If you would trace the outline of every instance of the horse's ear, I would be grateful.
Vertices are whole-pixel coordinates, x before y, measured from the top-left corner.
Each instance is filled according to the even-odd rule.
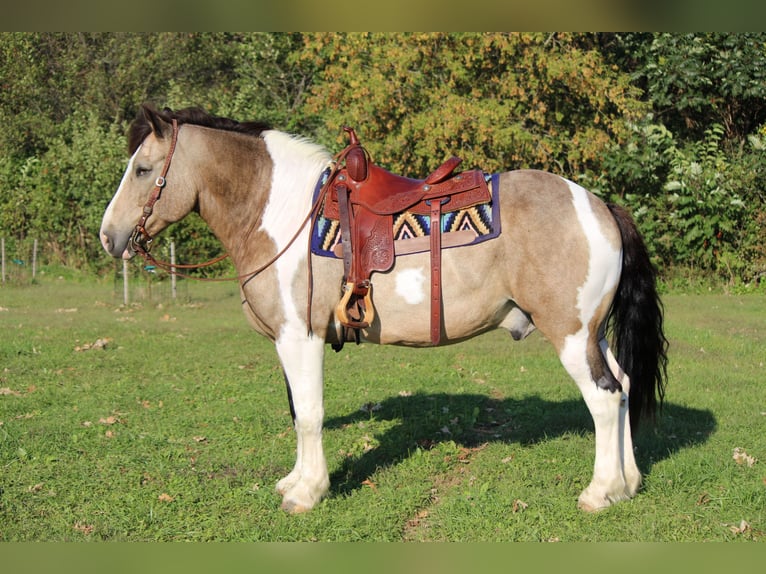
[[[163,119],[159,111],[150,104],[142,104],[141,111],[145,120],[150,126],[153,133],[158,139],[162,139],[166,133],[169,133],[172,128],[170,124]]]

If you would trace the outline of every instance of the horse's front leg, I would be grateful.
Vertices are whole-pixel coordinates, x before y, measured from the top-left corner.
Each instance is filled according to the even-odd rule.
[[[329,477],[322,444],[323,408],[323,373],[324,341],[318,338],[295,335],[283,335],[276,343],[276,348],[284,370],[297,439],[297,453],[295,466],[292,471],[277,484],[277,492],[283,496],[282,509],[292,513],[298,513],[310,510],[329,491]]]

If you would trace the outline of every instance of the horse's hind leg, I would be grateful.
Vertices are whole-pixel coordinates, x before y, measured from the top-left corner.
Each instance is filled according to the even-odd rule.
[[[283,496],[282,509],[292,513],[304,512],[311,509],[329,490],[329,477],[322,444],[323,406],[323,368],[324,345],[322,340],[303,336],[290,337],[286,336],[277,341],[276,346],[286,377],[297,441],[296,463],[292,471],[277,484],[277,491]]]
[[[596,446],[593,477],[589,485],[579,496],[578,507],[591,512],[604,508],[615,502],[633,497],[640,485],[641,479],[634,457],[628,417],[628,402],[629,382],[627,377],[619,368],[601,335],[584,327],[577,333],[567,336],[559,353],[561,362],[578,385],[594,422]]]
[[[624,473],[628,494],[631,498],[638,490],[642,482],[642,478],[635,459],[629,413],[630,379],[620,366],[608,345],[606,339],[602,336],[599,342],[600,349],[609,371],[621,385],[623,399],[620,404],[620,433],[622,437],[622,448],[621,453]]]

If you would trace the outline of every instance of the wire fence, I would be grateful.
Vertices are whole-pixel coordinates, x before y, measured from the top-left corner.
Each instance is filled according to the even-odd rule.
[[[113,303],[119,305],[164,303],[189,300],[189,282],[166,271],[146,264],[139,257],[130,261],[124,260],[115,260],[112,273],[113,295]],[[45,249],[37,239],[18,240],[0,237],[0,286],[20,286],[33,285],[47,274],[63,275],[74,272],[59,265],[50,264],[49,260],[56,260],[56,254],[45,254]],[[169,242],[169,254],[171,263],[175,263],[175,243]]]
[[[0,237],[0,277],[3,284],[10,283],[21,284],[35,280],[38,272],[38,243],[37,239],[18,241]]]

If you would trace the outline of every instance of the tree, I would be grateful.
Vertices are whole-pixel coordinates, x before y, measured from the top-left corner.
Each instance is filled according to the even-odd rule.
[[[422,34],[316,34],[307,36],[304,57],[321,69],[306,104],[306,112],[324,119],[324,139],[339,145],[342,125],[353,125],[378,162],[390,168],[414,175],[423,175],[452,153],[463,157],[466,166],[480,166],[488,171],[520,167],[538,167],[577,177],[590,170],[597,171],[604,147],[625,137],[627,120],[640,118],[647,110],[627,76],[605,65],[598,51],[579,45],[584,36],[569,34],[434,33]]]

